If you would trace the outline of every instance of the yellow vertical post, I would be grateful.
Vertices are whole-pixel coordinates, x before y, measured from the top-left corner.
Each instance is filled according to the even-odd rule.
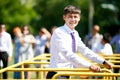
[[[21,73],[21,79],[24,80],[24,70],[22,70]],[[21,68],[24,68],[24,64],[23,65],[22,63]]]
[[[42,71],[41,70],[40,75],[41,79],[44,79],[44,72]],[[41,63],[40,68],[43,68],[43,65]]]

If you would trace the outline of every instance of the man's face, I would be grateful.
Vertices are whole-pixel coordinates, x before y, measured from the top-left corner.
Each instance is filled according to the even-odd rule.
[[[79,21],[80,21],[80,15],[76,13],[69,13],[65,15],[63,15],[63,20],[64,18],[65,22],[70,29],[72,30],[77,26]]]
[[[5,30],[5,25],[3,23],[0,27],[0,32],[6,31]]]

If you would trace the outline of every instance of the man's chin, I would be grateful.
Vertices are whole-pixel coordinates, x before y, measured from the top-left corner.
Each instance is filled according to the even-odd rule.
[[[69,24],[68,26],[73,29],[76,27],[76,24]]]

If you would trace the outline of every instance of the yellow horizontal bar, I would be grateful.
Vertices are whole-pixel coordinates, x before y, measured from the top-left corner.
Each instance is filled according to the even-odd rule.
[[[91,72],[91,70],[87,68],[71,68],[73,69],[69,68],[9,68],[11,69],[7,69],[7,71],[71,71],[75,72],[73,71],[78,72]],[[112,71],[107,69],[101,69],[100,73],[101,72],[107,72],[112,73]]]
[[[24,62],[24,64],[49,64],[51,62],[41,62],[33,61],[35,62],[31,61],[29,62]]]
[[[74,76],[72,75],[77,76],[106,76],[113,77],[118,76],[116,77],[120,76],[120,74],[114,73],[91,73],[81,72],[83,73],[79,72],[69,72],[71,73],[67,72],[61,73],[60,72],[56,74],[52,77],[52,79],[56,79],[57,77],[62,75],[67,76]]]

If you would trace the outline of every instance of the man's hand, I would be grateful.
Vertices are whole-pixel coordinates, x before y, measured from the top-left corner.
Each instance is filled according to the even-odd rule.
[[[112,69],[112,65],[114,65],[108,61],[105,61],[104,64],[105,65],[107,69]]]
[[[100,72],[100,68],[101,69],[99,66],[95,65],[92,64],[89,68],[91,70],[95,72]]]

